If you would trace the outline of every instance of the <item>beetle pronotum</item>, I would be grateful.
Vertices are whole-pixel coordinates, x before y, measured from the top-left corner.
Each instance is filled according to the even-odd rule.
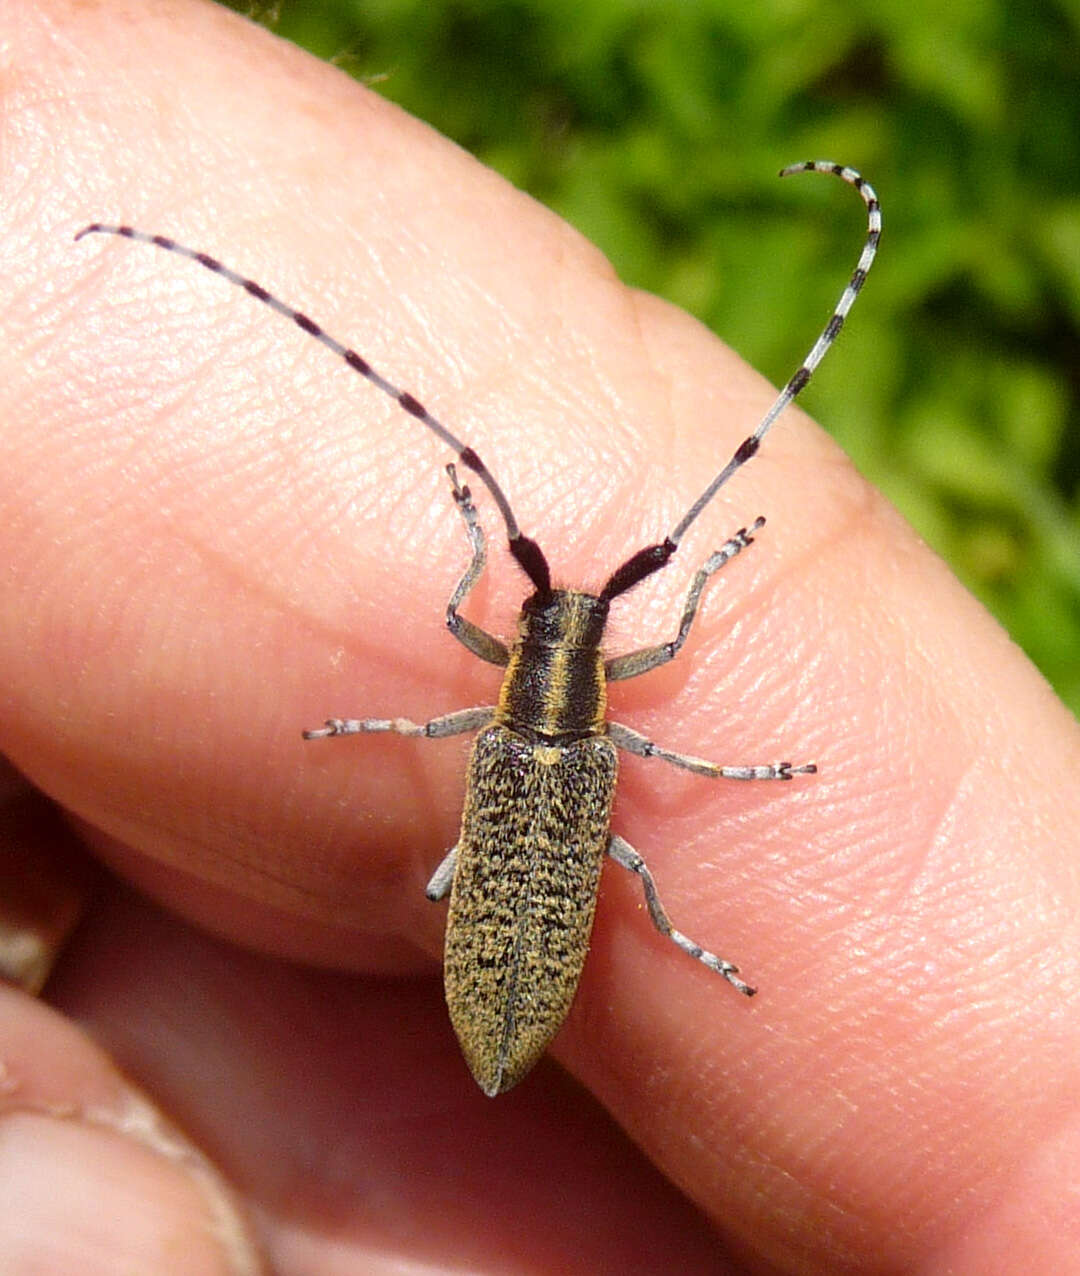
[[[598,595],[553,587],[546,558],[536,541],[523,535],[506,495],[482,459],[419,403],[302,313],[214,258],[165,238],[120,225],[93,223],[75,237],[107,232],[185,256],[235,284],[315,338],[432,431],[485,484],[505,524],[511,553],[534,587],[518,615],[518,636],[509,646],[462,616],[459,609],[485,568],[486,542],[469,489],[459,481],[455,464],[447,465],[452,492],[470,546],[471,560],[447,603],[446,621],[452,635],[480,659],[506,669],[497,705],[465,709],[419,724],[406,719],[329,719],[323,727],[303,732],[305,739],[383,732],[437,738],[478,731],[470,758],[460,836],[436,870],[426,890],[432,901],[450,895],[443,973],[450,1016],[469,1067],[486,1095],[499,1094],[520,1081],[541,1055],[569,1012],[588,947],[604,853],[640,878],[651,919],[660,932],[748,997],[754,992],[731,962],[705,950],[671,925],[643,857],[609,828],[619,748],[642,757],[654,757],[709,778],[786,780],[816,771],[814,764],[720,765],[664,749],[632,729],[606,719],[606,683],[641,675],[674,658],[686,640],[707,581],[751,542],[764,517],[739,530],[706,560],[693,579],[674,640],[606,659],[600,648],[611,601],[669,563],[686,532],[730,477],[753,457],[779,414],[805,386],[843,326],[875,257],[882,222],[876,194],[855,170],[824,161],[809,161],[782,169],[781,177],[806,170],[834,175],[856,188],[867,207],[868,232],[859,261],[827,325],[771,407],[664,540],[635,552],[614,571]]]

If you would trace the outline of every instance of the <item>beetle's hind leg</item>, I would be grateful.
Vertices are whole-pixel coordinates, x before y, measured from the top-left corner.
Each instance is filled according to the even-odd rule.
[[[796,765],[786,761],[774,764],[745,766],[721,766],[703,759],[666,750],[651,740],[623,724],[611,722],[608,726],[609,737],[616,746],[637,756],[648,758],[658,758],[671,764],[709,778],[724,778],[740,780],[791,780],[795,775],[816,773],[817,767],[813,763]]]
[[[607,849],[608,855],[621,866],[634,873],[641,879],[650,916],[657,930],[670,939],[684,952],[716,973],[720,974],[737,990],[747,996],[753,996],[757,990],[738,977],[738,966],[704,949],[673,926],[659,898],[653,877],[641,855],[620,836],[612,833]]]
[[[456,844],[446,855],[434,872],[425,890],[425,894],[428,900],[435,902],[442,900],[451,891],[456,865],[458,848]]]

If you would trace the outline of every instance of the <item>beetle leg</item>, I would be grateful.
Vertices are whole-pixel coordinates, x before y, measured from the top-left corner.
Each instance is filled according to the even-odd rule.
[[[732,986],[747,996],[752,996],[757,991],[738,977],[738,966],[704,949],[673,926],[659,898],[653,877],[641,855],[622,838],[612,833],[608,846],[608,855],[620,865],[638,876],[642,881],[646,902],[652,921],[659,932],[672,940],[681,950],[713,971],[723,976]]]
[[[758,517],[749,528],[742,528],[709,557],[694,577],[687,597],[679,629],[675,638],[669,642],[627,653],[607,661],[605,665],[605,676],[609,682],[638,676],[673,659],[685,642],[697,612],[704,588],[710,577],[741,551],[753,543],[753,534],[765,524],[765,517]]]
[[[456,844],[446,855],[434,872],[425,890],[426,897],[432,902],[436,902],[444,898],[449,893],[452,886],[456,865],[458,848]]]
[[[328,719],[323,727],[302,732],[304,739],[311,739],[367,733],[394,733],[406,736],[417,736],[431,738],[441,738],[481,729],[493,720],[495,710],[494,706],[480,706],[453,712],[433,719],[425,723],[416,723],[406,718],[384,719]]]
[[[453,498],[463,520],[472,552],[471,561],[458,583],[447,606],[446,622],[451,634],[469,650],[488,663],[504,666],[509,662],[509,652],[504,643],[458,613],[458,609],[483,572],[486,562],[486,546],[484,533],[478,522],[478,515],[468,486],[460,485],[454,464],[449,464],[446,468],[451,481]]]
[[[789,780],[799,774],[815,774],[817,769],[815,764],[794,765],[786,761],[778,764],[751,766],[721,766],[695,756],[680,754],[664,749],[651,740],[623,724],[611,722],[607,724],[609,737],[616,746],[637,756],[648,758],[658,758],[671,764],[709,778],[724,778],[742,780]]]

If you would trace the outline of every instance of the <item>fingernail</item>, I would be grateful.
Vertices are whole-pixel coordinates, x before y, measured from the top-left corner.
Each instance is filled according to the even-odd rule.
[[[157,1276],[237,1276],[235,1257],[224,1250],[203,1189],[182,1167],[119,1132],[77,1120],[25,1112],[10,1112],[0,1124],[0,1272],[78,1272],[82,1276],[114,1276],[118,1272],[153,1272]]]

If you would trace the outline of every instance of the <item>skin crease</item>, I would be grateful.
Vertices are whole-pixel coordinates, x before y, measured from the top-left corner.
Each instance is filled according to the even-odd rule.
[[[624,759],[613,824],[648,860],[675,925],[741,966],[762,992],[748,1003],[653,932],[636,881],[608,865],[580,995],[552,1052],[581,1088],[547,1061],[511,1095],[487,1101],[468,1078],[445,1017],[437,972],[444,913],[421,890],[456,830],[465,744],[380,738],[302,743],[298,732],[332,714],[432,715],[494,699],[499,678],[444,633],[442,610],[468,555],[440,467],[451,458],[421,427],[285,322],[190,263],[110,239],[71,240],[87,220],[126,220],[214,253],[309,312],[466,437],[492,467],[562,582],[595,587],[628,553],[663,535],[770,403],[770,387],[689,317],[622,287],[596,249],[449,143],[355,84],[226,12],[204,5],[2,3],[4,204],[0,232],[3,429],[3,748],[17,769],[70,813],[73,836],[112,869],[40,1004],[10,990],[0,997],[1,1112],[35,1152],[0,1167],[29,1190],[54,1146],[25,1113],[102,1111],[139,1091],[166,1109],[236,1189],[274,1272],[429,1271],[1063,1272],[1080,1248],[1080,1178],[1076,726],[1019,651],[808,420],[792,410],[695,528],[668,569],[615,606],[612,651],[672,636],[691,575],[713,547],[762,512],[769,525],[715,581],[680,660],[612,691],[611,715],[677,748],[728,763],[815,760],[821,774],[787,784],[715,784],[637,759]],[[207,1206],[148,1173],[138,1212],[118,1211],[115,1238],[157,1271],[192,1271],[135,1236],[135,1215],[193,1231]],[[493,566],[465,611],[505,637],[523,592],[486,493],[477,493]],[[98,1173],[91,1145],[64,1144],[63,1191],[47,1199],[58,1224]],[[16,1241],[26,1208],[0,1230],[0,1259]]]

